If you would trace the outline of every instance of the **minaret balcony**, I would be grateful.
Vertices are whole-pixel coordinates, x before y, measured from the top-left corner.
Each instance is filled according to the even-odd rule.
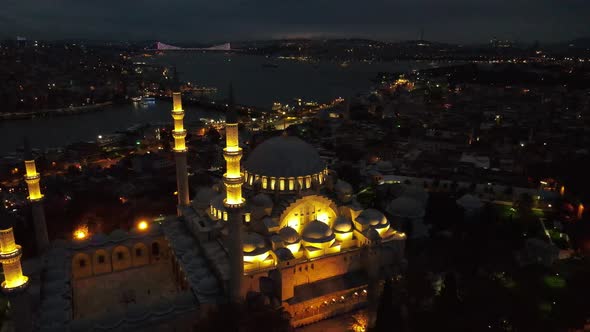
[[[15,249],[13,251],[7,252],[0,252],[0,263],[4,264],[8,263],[12,263],[19,260],[22,254],[22,249],[20,245],[16,245]]]
[[[184,128],[183,130],[173,130],[172,133],[173,138],[178,139],[185,138],[187,134],[187,132]]]
[[[227,147],[223,149],[223,152],[225,156],[241,156],[242,154],[242,148],[238,147],[232,148],[227,148]]]
[[[31,181],[38,180],[40,179],[40,175],[39,173],[36,173],[32,174],[26,174],[24,178],[25,178],[26,181]]]
[[[245,200],[242,198],[234,202],[235,201],[228,201],[227,197],[223,202],[225,207],[229,209],[235,209],[243,207],[245,203]]]
[[[172,114],[173,119],[178,120],[182,120],[184,116],[184,110],[174,110],[173,109]]]
[[[239,185],[243,184],[244,177],[241,173],[239,177],[228,177],[226,172],[223,177],[223,180],[226,185]]]

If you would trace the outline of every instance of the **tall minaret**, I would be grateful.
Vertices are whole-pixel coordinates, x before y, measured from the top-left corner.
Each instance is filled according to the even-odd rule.
[[[45,253],[49,246],[49,241],[43,203],[43,195],[40,188],[40,175],[37,171],[35,161],[32,155],[31,149],[28,140],[25,138],[24,145],[24,161],[26,173],[25,178],[28,188],[29,196],[28,198],[31,203],[33,221],[36,240],[37,250],[39,254]]]
[[[374,330],[376,322],[378,305],[380,294],[380,271],[381,263],[380,259],[381,239],[378,233],[375,229],[370,229],[368,235],[370,244],[366,247],[367,253],[367,262],[366,260],[367,268],[368,281],[367,292],[367,325],[368,331]]]
[[[12,217],[5,213],[4,208],[0,207],[0,262],[3,268],[5,280],[1,284],[2,291],[7,297],[11,305],[12,315],[16,331],[23,331],[28,332],[32,331],[32,316],[30,306],[29,295],[27,291],[29,283],[28,277],[23,275],[20,259],[22,255],[22,251],[21,247],[15,243],[13,230]]]
[[[173,104],[172,116],[174,120],[174,128],[171,135],[174,137],[174,147],[173,149],[175,154],[177,181],[178,207],[177,212],[179,216],[182,214],[182,207],[185,207],[189,205],[189,190],[188,183],[187,160],[187,150],[185,142],[186,132],[183,125],[184,111],[182,108],[181,93],[179,92],[172,92]]]
[[[245,202],[242,196],[242,191],[243,177],[240,168],[240,162],[242,155],[242,150],[239,146],[238,127],[238,120],[235,108],[232,86],[230,84],[228,110],[226,116],[226,146],[223,153],[227,169],[223,179],[226,190],[226,196],[224,204],[228,214],[229,239],[228,248],[229,252],[231,277],[229,288],[229,293],[230,301],[235,303],[241,301],[241,288],[244,268],[243,257],[243,250],[241,237],[242,215],[242,208]]]

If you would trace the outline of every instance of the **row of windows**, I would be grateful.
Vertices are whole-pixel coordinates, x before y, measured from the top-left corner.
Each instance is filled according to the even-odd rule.
[[[251,186],[257,181],[260,180],[261,181],[262,189],[268,189],[272,190],[279,189],[281,192],[286,190],[291,191],[295,190],[296,182],[300,188],[307,189],[311,188],[312,184],[312,181],[316,181],[320,184],[323,184],[325,180],[325,176],[327,175],[327,170],[323,172],[309,176],[293,178],[279,178],[263,176],[261,177],[257,175],[251,174],[245,172],[245,182]]]
[[[298,270],[300,271],[298,272],[302,272],[303,270],[308,271],[308,268],[314,269],[314,265],[313,263],[309,265],[305,265],[304,267],[300,266],[299,266]],[[297,269],[298,268],[293,268],[293,273],[295,274]]]
[[[160,250],[159,245],[157,242],[153,242],[151,247],[152,251],[152,256],[157,256],[160,254]],[[116,258],[119,262],[125,259],[125,254],[123,251],[120,251],[116,252]],[[97,259],[98,264],[104,264],[106,259],[104,255],[99,255],[98,254]],[[141,248],[136,248],[135,251],[135,256],[138,257],[142,257],[143,255],[143,249]],[[85,259],[80,259],[78,263],[81,268],[85,267],[87,263]]]

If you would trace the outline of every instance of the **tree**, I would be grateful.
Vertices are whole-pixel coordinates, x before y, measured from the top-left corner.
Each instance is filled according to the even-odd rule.
[[[236,331],[243,332],[293,332],[294,330],[290,323],[290,319],[288,313],[284,311],[282,307],[276,309],[262,303],[237,304],[228,304],[222,305],[208,313],[205,318],[198,322],[193,331],[204,332]]]
[[[383,332],[390,331],[399,327],[402,326],[402,320],[399,303],[397,303],[399,298],[394,299],[393,293],[394,293],[391,280],[387,279],[385,282],[378,307],[375,327],[372,331],[379,332]]]

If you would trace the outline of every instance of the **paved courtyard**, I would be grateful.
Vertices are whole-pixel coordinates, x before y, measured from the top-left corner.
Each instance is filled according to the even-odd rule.
[[[74,303],[74,319],[86,318],[111,313],[120,313],[125,312],[128,306],[135,304],[149,305],[158,301],[163,297],[171,297],[177,292],[173,278],[170,261],[159,263],[98,276],[91,277],[74,281],[73,289]]]

